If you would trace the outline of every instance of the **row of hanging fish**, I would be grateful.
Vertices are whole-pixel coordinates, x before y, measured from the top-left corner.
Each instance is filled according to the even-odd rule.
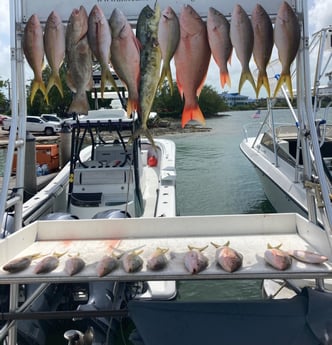
[[[166,255],[168,248],[158,248],[146,259],[146,266],[147,270],[156,271],[160,271],[166,268],[170,262],[181,262],[190,274],[197,274],[205,270],[209,265],[209,258],[203,252],[208,246],[201,248],[188,246],[188,251],[184,253],[179,253],[171,252],[168,259]],[[127,273],[133,273],[141,271],[144,265],[144,259],[139,255],[144,252],[143,246],[131,250],[123,251],[114,247],[111,255],[105,255],[96,263],[95,268],[96,273],[100,278],[121,267]],[[267,264],[278,270],[285,270],[291,267],[292,262],[292,258],[305,263],[316,264],[321,264],[328,260],[327,257],[313,252],[301,250],[293,250],[285,251],[280,249],[281,245],[274,247],[268,244],[268,247],[264,253],[264,258]],[[3,266],[2,269],[10,273],[17,273],[22,271],[29,267],[33,261],[44,257],[34,265],[33,272],[36,274],[46,274],[56,269],[59,265],[60,261],[60,257],[66,254],[66,252],[43,256],[39,253],[14,259]],[[215,262],[220,268],[229,273],[235,272],[241,268],[243,264],[243,255],[239,252],[230,246],[229,241],[223,245],[219,245],[215,243],[210,242],[215,248]],[[79,254],[69,255],[64,264],[64,271],[69,277],[79,273],[85,268],[86,264],[83,258]]]
[[[193,119],[205,125],[205,120],[198,104],[198,98],[203,87],[212,55],[220,69],[220,82],[222,87],[231,85],[227,64],[231,59],[233,48],[242,66],[242,71],[239,83],[239,93],[246,80],[251,83],[258,97],[261,87],[265,87],[270,98],[270,88],[266,70],[275,43],[277,48],[282,68],[274,96],[285,82],[292,97],[290,66],[296,56],[300,40],[300,27],[296,14],[287,2],[283,2],[280,7],[273,27],[269,16],[261,5],[256,5],[250,18],[240,5],[235,6],[229,23],[222,13],[213,8],[209,8],[206,24],[190,5],[183,6],[178,17],[171,7],[164,9],[162,13],[157,2],[154,9],[146,5],[138,16],[136,36],[124,14],[116,7],[107,21],[99,5],[94,5],[89,15],[83,6],[72,11],[66,29],[56,11],[52,11],[46,22],[44,32],[36,13],[30,17],[24,30],[23,47],[26,58],[34,73],[34,78],[31,91],[31,103],[37,91],[41,90],[47,102],[50,89],[55,85],[62,96],[63,90],[59,75],[59,70],[64,60],[67,68],[67,85],[75,95],[67,113],[87,114],[89,107],[86,94],[93,86],[92,74],[93,56],[98,60],[101,70],[101,91],[102,97],[107,82],[117,88],[109,66],[110,62],[116,73],[128,89],[128,100],[127,111],[129,115],[136,110],[140,114],[143,132],[147,132],[146,124],[158,86],[167,78],[172,93],[173,89],[170,61],[174,58],[177,85],[184,104],[182,116],[182,126]],[[44,54],[52,71],[46,88],[42,79],[42,70]],[[249,61],[253,55],[258,71],[258,77],[256,85],[249,67]]]

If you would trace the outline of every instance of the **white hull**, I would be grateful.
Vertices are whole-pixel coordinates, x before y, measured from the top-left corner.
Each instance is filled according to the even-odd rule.
[[[244,139],[240,146],[241,151],[252,164],[262,184],[264,192],[275,210],[280,213],[290,213],[295,212],[307,217],[308,213],[306,207],[306,193],[302,183],[298,182],[294,182],[295,178],[295,170],[279,159],[279,165],[276,167],[273,154],[259,144],[252,146],[255,140],[252,136],[251,138]]]

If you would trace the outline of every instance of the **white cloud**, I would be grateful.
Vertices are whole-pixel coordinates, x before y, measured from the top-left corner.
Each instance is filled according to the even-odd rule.
[[[309,1],[310,6],[309,7],[309,22],[311,34],[318,31],[324,27],[326,27],[332,24],[331,22],[332,14],[332,0],[323,0],[325,1],[317,0],[313,0]]]

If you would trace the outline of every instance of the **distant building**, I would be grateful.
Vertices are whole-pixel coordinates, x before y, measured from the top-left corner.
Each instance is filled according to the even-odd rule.
[[[238,105],[246,105],[255,102],[255,100],[251,99],[247,96],[242,95],[238,93],[233,93],[223,92],[220,96],[222,97],[227,104],[228,106],[232,107]]]

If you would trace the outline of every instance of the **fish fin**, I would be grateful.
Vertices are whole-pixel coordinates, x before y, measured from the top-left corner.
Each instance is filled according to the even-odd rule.
[[[128,98],[127,109],[127,117],[130,118],[133,112],[138,111],[139,105],[139,103],[137,99],[134,99]]]
[[[252,75],[249,69],[248,70],[244,70],[242,71],[239,83],[239,87],[238,91],[240,95],[240,93],[242,88],[245,81],[248,80],[250,82],[256,92],[256,88],[254,80]]]
[[[293,100],[293,93],[292,86],[291,77],[289,73],[282,73],[279,79],[276,87],[274,93],[273,97],[274,99],[277,95],[277,94],[284,83],[285,83],[288,89],[290,96],[291,100]]]
[[[269,99],[270,97],[270,88],[268,78],[266,72],[267,71],[259,71],[258,78],[257,77],[256,92],[256,98],[258,98],[260,89],[264,85],[265,88],[267,92],[268,96]]]
[[[173,83],[170,66],[169,64],[163,64],[161,75],[159,81],[158,86],[159,90],[165,78],[167,78],[170,89],[170,94],[173,95]]]
[[[187,107],[185,106],[182,113],[182,128],[184,128],[187,123],[192,120],[198,121],[199,122],[203,125],[207,124],[206,123],[204,116],[197,102],[195,107]]]
[[[52,87],[55,86],[58,90],[62,98],[64,97],[63,93],[63,89],[61,81],[59,74],[52,74],[48,82],[46,91],[47,93],[48,94]]]
[[[203,247],[197,247],[189,245],[187,246],[189,250],[198,250],[200,252],[204,251],[207,247],[208,249],[208,245],[207,245]]]
[[[231,87],[231,81],[228,71],[224,71],[226,72],[220,72],[220,82],[223,89],[226,84],[230,87]]]
[[[183,101],[184,96],[183,89],[183,88],[181,84],[178,80],[177,78],[177,85],[180,96]]]
[[[105,88],[106,82],[109,81],[117,92],[118,90],[118,88],[116,84],[112,74],[110,70],[109,69],[105,67],[103,70],[101,78],[101,96],[103,100],[103,96]]]
[[[49,104],[48,99],[48,98],[45,85],[43,81],[38,81],[34,80],[32,84],[31,91],[30,100],[31,104],[32,104],[37,91],[40,90],[42,93],[47,104]]]
[[[227,61],[229,64],[230,66],[231,64],[232,56],[232,52],[231,52],[229,57]]]
[[[197,97],[199,97],[202,90],[204,86],[205,81],[207,76],[207,75],[206,73],[204,77],[201,82],[201,83],[198,88],[196,93]]]
[[[278,244],[280,245],[274,246],[272,246],[269,242],[267,245],[268,250],[269,249],[280,249],[282,245],[282,243]]]

